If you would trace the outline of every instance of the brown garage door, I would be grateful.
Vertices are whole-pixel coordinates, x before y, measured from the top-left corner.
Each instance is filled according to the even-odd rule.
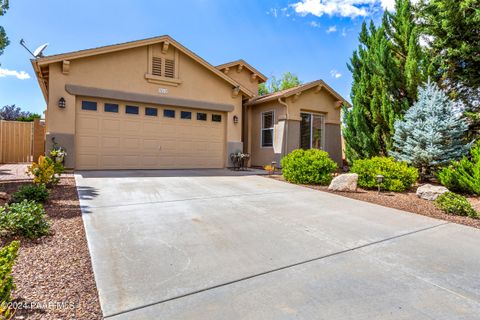
[[[75,137],[76,161],[76,169],[161,169],[184,168],[222,168],[225,164],[225,117],[225,113],[191,109],[159,106],[149,106],[132,103],[123,103],[99,100],[88,98],[79,98],[76,107],[76,133]]]

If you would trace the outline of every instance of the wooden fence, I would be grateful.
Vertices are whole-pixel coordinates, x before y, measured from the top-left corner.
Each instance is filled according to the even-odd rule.
[[[44,154],[44,143],[45,131],[44,126],[40,123],[39,119],[35,119],[35,121],[31,122],[10,121],[0,120],[0,163],[27,163],[37,159],[39,155]]]

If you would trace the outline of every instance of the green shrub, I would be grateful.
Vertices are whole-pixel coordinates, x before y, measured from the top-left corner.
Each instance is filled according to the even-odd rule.
[[[0,302],[2,306],[2,312],[0,314],[4,314],[5,310],[5,304],[11,301],[11,292],[15,287],[14,281],[12,275],[12,268],[15,262],[20,244],[18,241],[12,241],[9,245],[4,247],[0,249]]]
[[[37,238],[48,234],[50,226],[46,218],[45,212],[42,204],[37,203],[34,201],[23,200],[22,202],[0,207],[0,229],[3,233],[23,236],[29,238]]]
[[[51,186],[59,182],[59,177],[64,170],[62,163],[54,162],[51,158],[43,156],[39,156],[38,163],[33,162],[32,165],[27,167],[27,173],[33,176],[33,184],[43,184],[47,186]]]
[[[355,160],[350,170],[353,173],[357,173],[359,177],[358,181],[358,185],[363,188],[378,188],[377,175],[383,175],[384,179],[381,187],[386,190],[398,192],[404,191],[412,187],[418,178],[418,169],[408,166],[406,162],[396,161],[391,157],[372,157],[371,159]]]
[[[290,153],[281,160],[282,170],[282,174],[287,181],[295,183],[310,184],[319,184],[324,185],[329,184],[332,179],[332,173],[337,169],[337,165],[334,161],[330,159],[328,153],[322,150],[316,149],[310,149],[306,150],[298,149]]]
[[[480,195],[480,143],[478,143],[470,150],[471,159],[464,157],[459,161],[452,161],[451,165],[442,169],[438,174],[439,181],[450,190],[470,194]]]
[[[438,197],[435,201],[436,206],[444,211],[448,214],[464,216],[477,217],[477,212],[473,208],[467,199],[463,196],[456,194],[452,192],[446,192]]]
[[[21,186],[17,192],[13,194],[12,202],[18,203],[24,200],[31,200],[42,203],[45,202],[49,194],[48,190],[45,185],[38,185],[30,184]]]

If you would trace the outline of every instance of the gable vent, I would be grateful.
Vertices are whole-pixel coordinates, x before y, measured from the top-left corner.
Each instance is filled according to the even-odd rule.
[[[162,62],[162,58],[154,57],[152,59],[152,74],[157,76],[161,76]]]
[[[175,61],[170,59],[165,59],[165,72],[164,76],[170,78],[174,78],[175,76]]]

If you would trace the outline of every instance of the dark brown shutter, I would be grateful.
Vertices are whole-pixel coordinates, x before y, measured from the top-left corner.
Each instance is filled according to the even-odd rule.
[[[174,78],[175,76],[175,61],[170,59],[165,59],[165,72],[164,76],[170,78]]]
[[[162,59],[157,57],[153,57],[152,60],[152,74],[157,76],[161,76],[162,75],[161,73],[162,63]]]

